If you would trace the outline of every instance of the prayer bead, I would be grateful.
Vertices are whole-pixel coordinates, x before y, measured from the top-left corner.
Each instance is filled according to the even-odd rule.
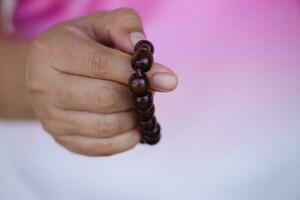
[[[136,107],[137,108],[143,111],[145,111],[149,109],[153,104],[153,97],[151,92],[147,92],[147,94],[143,96],[135,96],[134,94],[133,99],[134,103]]]
[[[148,91],[150,86],[149,83],[148,79],[146,75],[142,73],[141,74],[137,73],[134,73],[131,77],[128,84],[131,91],[131,92],[137,96],[141,96],[145,95]]]
[[[153,55],[147,50],[143,48],[142,49],[138,49],[134,54],[131,61],[131,65],[134,70],[137,71],[137,69],[141,69],[143,73],[144,72],[148,72],[151,68],[153,64]]]
[[[140,120],[138,123],[141,129],[144,130],[154,130],[155,127],[156,129],[157,121],[155,116],[152,117],[152,118],[146,121],[144,121]]]
[[[154,51],[154,47],[152,43],[150,41],[146,40],[142,40],[138,42],[135,46],[134,51],[136,51],[141,48],[144,48],[151,52],[153,55]]]
[[[135,112],[139,120],[147,121],[148,120],[152,118],[154,114],[155,110],[155,106],[153,104],[150,108],[144,111],[141,110],[137,108],[136,107]]]

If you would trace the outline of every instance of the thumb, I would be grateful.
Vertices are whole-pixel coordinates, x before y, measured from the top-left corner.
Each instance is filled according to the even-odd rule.
[[[123,8],[121,9],[115,10],[112,14],[115,18],[114,22],[109,25],[110,26],[109,31],[111,39],[117,48],[128,53],[133,53],[134,47],[137,42],[141,40],[145,40],[146,38],[143,27],[142,21],[138,13],[131,9],[127,8]]]
[[[98,41],[103,44],[107,44],[124,52],[131,54],[133,53],[135,44],[139,41],[146,39],[146,37],[143,28],[142,21],[138,14],[134,10],[127,8],[123,8],[115,10],[108,12],[99,12],[88,16],[83,18],[81,25],[85,27],[85,30],[89,30],[89,34],[93,39]],[[174,90],[176,88],[178,80],[176,74],[172,70],[165,66],[155,63],[149,73],[153,89],[157,91],[166,92]]]
[[[102,43],[107,45],[112,46],[124,52],[129,53],[133,53],[134,45],[140,40],[146,39],[146,37],[143,28],[142,21],[140,17],[137,12],[129,8],[122,8],[111,11],[103,12],[98,12],[88,16],[81,18],[81,23],[82,27],[86,30],[90,30],[88,34],[94,39]]]

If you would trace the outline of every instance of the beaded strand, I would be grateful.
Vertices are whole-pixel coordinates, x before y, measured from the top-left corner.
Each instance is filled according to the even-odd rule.
[[[131,65],[135,72],[129,79],[129,88],[132,93],[133,101],[135,107],[135,111],[138,123],[138,126],[142,135],[141,143],[146,143],[152,145],[157,144],[159,141],[161,136],[160,132],[161,128],[154,114],[155,110],[155,107],[153,103],[153,95],[150,89],[150,83],[148,78],[146,74],[151,68],[153,64],[153,58],[154,48],[153,44],[149,41],[145,40],[140,40],[135,46],[133,56],[132,55]]]

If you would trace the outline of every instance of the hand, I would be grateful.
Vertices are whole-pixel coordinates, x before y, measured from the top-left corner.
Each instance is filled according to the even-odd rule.
[[[136,123],[133,111],[132,99],[127,86],[128,79],[133,73],[130,64],[130,55],[133,51],[133,45],[138,41],[144,38],[142,23],[137,13],[130,9],[119,9],[109,12],[99,12],[77,19],[58,24],[40,35],[32,44],[28,56],[26,74],[26,84],[36,114],[47,131],[53,136],[56,141],[75,153],[91,156],[101,156],[110,155],[128,150],[135,146],[140,140],[140,134],[136,128]],[[177,82],[177,77],[170,69],[156,62],[148,74],[152,83],[151,89],[155,91],[167,92],[176,88]]]

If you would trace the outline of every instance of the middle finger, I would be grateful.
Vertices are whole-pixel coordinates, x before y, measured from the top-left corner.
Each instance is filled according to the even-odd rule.
[[[112,81],[102,80],[79,76],[57,72],[62,76],[61,83],[57,82],[58,98],[56,98],[58,102],[57,103],[60,108],[69,110],[73,110],[90,112],[106,114],[110,113],[121,112],[130,110],[133,106],[131,96],[129,90],[126,86]]]

